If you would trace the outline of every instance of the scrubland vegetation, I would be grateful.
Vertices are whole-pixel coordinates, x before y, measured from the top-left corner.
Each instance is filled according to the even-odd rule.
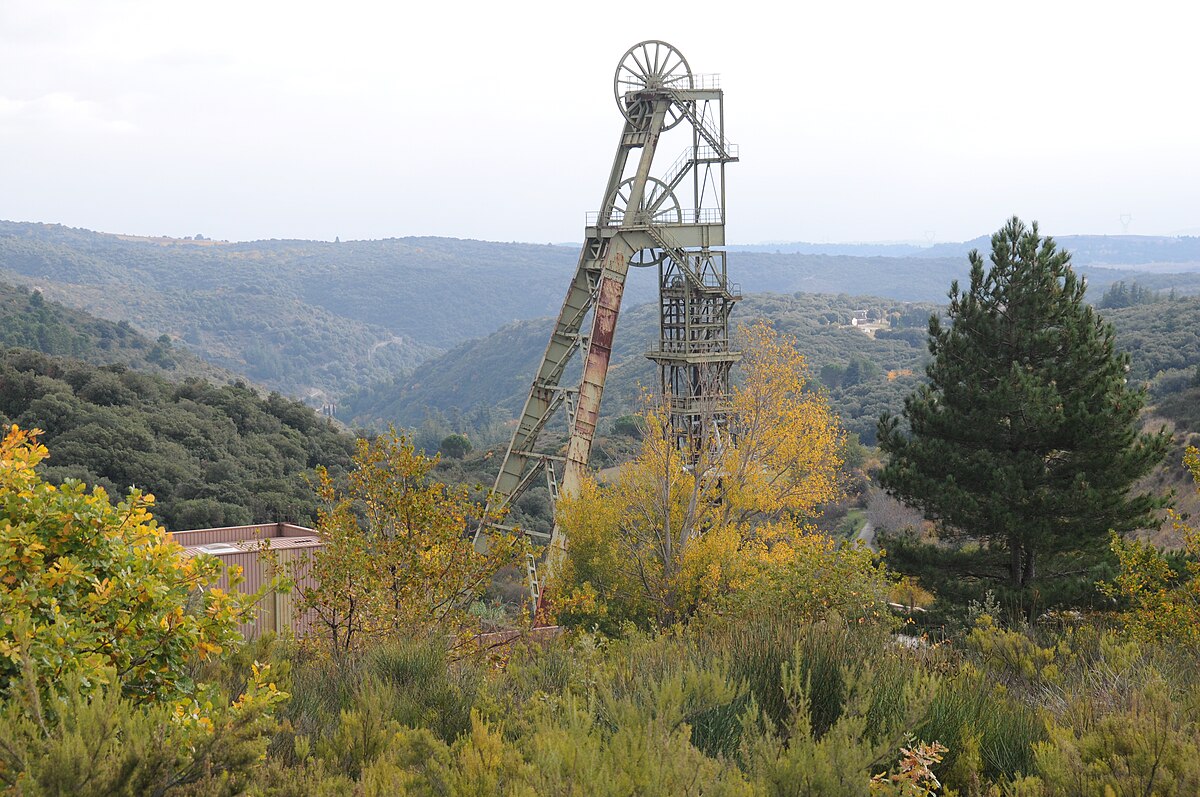
[[[43,436],[51,450],[69,445],[77,395],[111,395],[122,424],[151,384],[167,413],[222,407],[239,427],[288,440],[324,422],[277,397],[262,401],[247,389],[148,381],[145,375],[9,353],[9,382],[30,387],[0,410],[13,420],[0,452],[0,785],[14,794],[309,795],[934,795],[1035,797],[1200,794],[1200,531],[1143,480],[1164,455],[1200,490],[1200,450],[1179,455],[1138,414],[1151,395],[1127,378],[1119,335],[1089,307],[1063,253],[1015,220],[994,237],[992,266],[976,261],[969,286],[954,293],[948,315],[931,322],[928,381],[908,383],[903,410],[879,423],[882,454],[857,446],[834,410],[832,384],[878,377],[860,362],[835,373],[806,360],[803,340],[783,323],[750,325],[729,437],[684,466],[654,403],[611,424],[625,467],[560,503],[558,519],[571,541],[541,610],[561,628],[536,631],[515,604],[502,613],[509,633],[484,635],[482,615],[528,552],[519,536],[496,532],[484,554],[470,544],[481,510],[481,490],[464,482],[488,462],[455,440],[439,463],[402,436],[387,434],[346,447],[340,464],[311,449],[313,514],[328,543],[315,561],[320,587],[305,588],[300,604],[319,618],[310,637],[240,640],[237,623],[254,599],[215,589],[216,561],[183,558],[153,519],[154,499],[135,491],[115,507],[96,475],[55,472],[21,411],[41,385],[73,413]],[[935,520],[880,530],[883,550],[825,535],[826,510],[866,494],[864,472]],[[1134,532],[1162,521],[1181,546],[1164,552]],[[1186,434],[1195,408],[1186,403],[1171,412]]]
[[[824,538],[797,536],[785,564],[754,557],[741,566],[768,572],[779,584],[732,587],[722,600],[699,604],[684,623],[630,618],[603,634],[581,623],[558,637],[491,647],[485,641],[451,646],[444,635],[394,627],[341,651],[316,639],[304,644],[269,638],[241,646],[234,639],[236,601],[209,590],[198,608],[193,589],[214,576],[205,560],[177,561],[136,496],[117,509],[79,487],[51,488],[31,473],[40,454],[22,433],[10,433],[3,452],[6,531],[0,544],[4,573],[4,722],[0,727],[0,782],[18,794],[941,794],[1086,795],[1106,793],[1187,795],[1200,788],[1195,580],[1180,579],[1153,549],[1116,541],[1121,576],[1108,588],[1124,609],[1121,613],[1056,612],[1022,623],[990,601],[968,605],[965,626],[939,643],[906,634],[906,620],[887,609],[895,577],[863,547],[834,547]]]

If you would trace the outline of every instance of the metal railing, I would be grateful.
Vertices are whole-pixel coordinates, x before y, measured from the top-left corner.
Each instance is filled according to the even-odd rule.
[[[668,409],[673,413],[692,415],[715,414],[728,411],[731,400],[731,396],[727,394],[699,397],[683,397],[669,396],[665,402]]]
[[[720,89],[720,73],[701,73],[692,75],[692,89]]]
[[[725,340],[662,340],[648,350],[650,354],[723,354],[730,353],[729,341]]]
[[[697,133],[713,147],[719,150],[728,151],[729,144],[722,135],[723,131],[717,131],[711,127],[705,115],[697,115],[694,102],[690,102],[679,95],[678,91],[666,86],[667,92],[682,112],[691,122]]]
[[[725,148],[723,153],[710,145],[704,145],[697,147],[688,146],[665,173],[662,181],[673,189],[679,182],[684,172],[697,163],[716,163],[728,159],[737,159],[739,155],[739,150],[737,145],[724,142]]]
[[[690,284],[693,288],[697,285],[705,289],[716,289],[736,299],[742,296],[740,284],[730,282],[726,279],[716,274],[697,272],[693,269],[686,269],[690,277],[687,282],[680,276],[678,284],[662,285],[662,292],[672,295],[679,295]]]
[[[724,223],[724,212],[719,208],[683,209],[677,216],[673,207],[669,209],[661,209],[648,219],[637,219],[635,214],[635,226],[652,225],[659,227],[675,225],[711,225]],[[590,211],[585,214],[585,225],[589,227],[620,227],[624,222],[626,211],[614,210],[609,212],[602,222],[602,213],[597,211]]]
[[[667,87],[679,90],[717,90],[721,88],[719,73],[697,73],[689,75],[679,75],[668,80],[663,87]],[[659,88],[650,88],[631,79],[621,81],[620,85],[624,90],[624,95],[628,96],[650,91],[662,90]]]

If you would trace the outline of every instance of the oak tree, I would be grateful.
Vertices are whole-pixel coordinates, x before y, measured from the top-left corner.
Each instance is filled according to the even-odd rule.
[[[151,516],[153,497],[134,490],[119,505],[112,505],[105,490],[68,479],[60,487],[45,482],[36,470],[49,453],[37,440],[38,432],[12,426],[0,444],[0,698],[22,689],[36,706],[55,693],[56,685],[71,680],[87,694],[103,686],[137,700],[160,702],[184,698],[195,692],[188,665],[217,655],[241,642],[238,626],[252,599],[214,587],[222,566],[214,557],[188,557]]]
[[[438,459],[417,452],[412,442],[392,431],[370,440],[359,438],[346,485],[341,484],[323,468],[318,468],[318,494],[321,501],[317,526],[325,545],[315,553],[304,578],[296,580],[302,596],[300,611],[313,610],[323,637],[333,651],[344,653],[380,637],[390,635],[421,636],[437,632],[451,637],[470,631],[467,609],[499,569],[516,562],[525,549],[517,534],[496,534],[486,554],[475,552],[468,529],[478,527],[480,507],[472,501],[468,485],[447,486],[431,476]]]

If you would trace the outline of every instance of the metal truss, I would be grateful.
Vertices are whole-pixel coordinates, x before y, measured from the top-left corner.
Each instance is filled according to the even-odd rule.
[[[738,160],[737,149],[724,139],[723,92],[715,76],[693,74],[685,58],[669,43],[651,40],[634,45],[620,60],[614,78],[614,97],[625,120],[599,211],[588,215],[580,258],[489,499],[489,510],[504,511],[544,473],[552,500],[576,493],[588,467],[626,279],[630,267],[657,267],[660,287],[660,342],[647,355],[660,366],[662,388],[678,445],[683,451],[697,452],[705,433],[700,423],[722,423],[731,367],[740,356],[730,347],[729,314],[741,291],[726,279],[725,241],[725,165]],[[566,536],[556,523],[550,535],[529,532],[547,545],[541,574],[532,556],[528,564],[531,596],[537,603],[546,574],[553,571],[567,548]],[[559,410],[564,410],[569,434],[565,452],[538,448],[548,423]],[[651,174],[659,146],[672,139],[686,142],[682,153],[659,177]],[[584,361],[578,384],[562,385],[564,374],[577,353]],[[476,547],[486,548],[488,527],[476,531]]]

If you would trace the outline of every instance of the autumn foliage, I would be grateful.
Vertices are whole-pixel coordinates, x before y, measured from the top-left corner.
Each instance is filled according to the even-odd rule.
[[[184,696],[192,690],[186,663],[211,658],[241,639],[236,628],[248,598],[212,587],[219,575],[220,563],[211,557],[188,558],[151,516],[153,497],[134,490],[115,507],[102,487],[90,491],[76,480],[57,486],[44,482],[34,470],[49,454],[37,440],[38,432],[12,427],[0,444],[0,694],[34,686],[42,699],[67,678],[76,678],[85,691],[107,684],[138,700],[161,700]]]
[[[421,637],[436,633],[452,636],[471,630],[466,608],[483,590],[498,569],[515,561],[525,549],[518,535],[494,534],[487,554],[476,552],[470,535],[479,521],[480,508],[472,502],[467,485],[448,486],[430,477],[437,460],[419,453],[407,439],[391,432],[369,440],[359,439],[347,485],[340,485],[323,467],[317,470],[320,504],[318,527],[325,543],[310,563],[314,586],[301,589],[301,610],[314,610],[325,644],[340,654],[387,636]]]
[[[803,550],[816,550],[808,535],[807,520],[840,494],[839,477],[844,434],[824,395],[809,384],[807,364],[792,340],[761,323],[744,331],[743,383],[734,388],[729,419],[720,436],[704,441],[697,461],[689,461],[677,447],[665,411],[652,403],[641,415],[646,430],[639,451],[608,486],[585,480],[578,495],[560,502],[560,523],[570,539],[568,559],[560,578],[561,597],[556,597],[560,620],[612,629],[623,622],[662,626],[685,620],[704,607],[724,607],[737,596],[771,586]]]
[[[1101,590],[1124,605],[1122,619],[1132,636],[1142,642],[1166,640],[1193,650],[1200,646],[1200,530],[1190,526],[1173,510],[1168,512],[1168,519],[1183,540],[1186,560],[1182,579],[1161,551],[1149,543],[1113,535],[1110,544],[1119,562],[1119,571],[1113,582],[1101,584]],[[1183,463],[1200,489],[1200,450],[1189,446]]]
[[[204,782],[201,794],[235,794],[248,781],[251,765],[264,757],[274,708],[288,696],[275,685],[271,666],[248,663],[232,694],[214,683],[192,680],[201,667],[225,666],[243,642],[237,628],[253,597],[214,588],[222,565],[212,556],[188,557],[150,515],[154,497],[134,491],[114,507],[104,490],[69,480],[59,487],[45,482],[35,470],[49,455],[33,431],[12,427],[0,443],[0,786],[12,793],[89,795],[178,793]]]

